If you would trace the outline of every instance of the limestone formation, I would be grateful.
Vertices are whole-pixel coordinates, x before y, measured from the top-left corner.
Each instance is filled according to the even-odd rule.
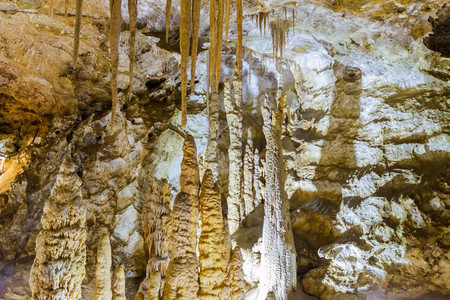
[[[241,76],[242,68],[242,58],[243,48],[242,44],[243,40],[243,26],[242,28],[243,11],[242,0],[236,0],[236,14],[237,34],[238,38],[236,54],[237,66],[237,74]]]
[[[255,207],[253,190],[254,180],[253,176],[254,172],[254,168],[253,164],[254,162],[254,158],[253,143],[251,139],[251,133],[250,136],[247,140],[246,146],[245,147],[243,169],[243,196],[242,194],[243,199],[245,212],[243,215],[244,218],[250,214],[254,209]]]
[[[181,79],[181,119],[181,126],[184,130],[187,120],[187,86],[188,82],[187,77],[187,68],[189,56],[190,39],[191,29],[191,15],[192,13],[191,0],[180,0],[180,34],[179,32],[180,39],[180,47],[181,61],[180,65]]]
[[[110,51],[111,73],[111,88],[112,104],[111,119],[110,123],[113,128],[114,125],[118,93],[117,84],[118,69],[119,61],[119,45],[121,25],[122,21],[121,8],[121,0],[110,0],[110,9],[109,36]]]
[[[135,41],[137,26],[137,0],[128,0],[129,21],[130,43],[130,48],[129,61],[130,59],[129,68],[129,91],[128,89],[129,100],[131,100],[132,92],[134,83],[133,79],[134,75],[135,53]]]
[[[229,175],[228,196],[227,200],[228,208],[228,218],[230,234],[233,234],[238,228],[244,216],[245,210],[241,196],[242,160],[242,118],[238,98],[240,98],[241,91],[239,88],[235,90],[235,103],[232,102],[231,93],[231,89],[229,81],[226,81],[224,89],[224,103],[229,130],[230,140],[230,145],[228,150],[229,160]]]
[[[112,292],[113,292],[112,300],[126,300],[125,293],[125,276],[124,269],[121,267],[117,267],[115,270],[114,274],[113,283],[113,288]]]
[[[82,283],[85,275],[86,253],[86,210],[81,193],[81,187],[82,183],[79,177],[75,172],[75,167],[69,153],[65,157],[51,189],[51,193],[45,204],[41,222],[42,228],[36,240],[36,256],[30,273],[30,287],[34,299],[82,299]]]
[[[162,300],[171,300],[180,299],[185,300],[198,299],[197,293],[199,289],[198,278],[198,262],[196,254],[196,247],[198,220],[198,213],[193,213],[199,210],[192,206],[191,196],[185,192],[181,192],[176,196],[171,215],[172,217],[172,231],[170,237],[171,250],[170,259],[167,271]]]
[[[219,175],[218,149],[218,141],[219,119],[219,94],[215,92],[211,92],[209,100],[209,130],[208,143],[206,151],[204,167],[206,169],[211,169],[216,182]]]
[[[243,259],[242,255],[241,250],[237,245],[233,250],[231,256],[230,261],[228,265],[227,272],[226,286],[222,295],[222,299],[239,300],[243,300],[245,295],[244,290],[244,284]]]
[[[100,239],[98,245],[97,253],[96,276],[94,296],[94,300],[107,300],[111,299],[113,295],[111,287],[111,267],[112,263],[111,250],[110,240],[108,234],[103,234]]]
[[[74,67],[76,66],[77,58],[78,58],[79,46],[80,36],[81,26],[82,12],[82,8],[83,0],[76,0],[76,18],[74,34],[73,58],[73,63]]]
[[[200,284],[200,299],[207,299],[218,298],[221,294],[225,282],[227,271],[227,265],[230,258],[231,245],[226,237],[227,233],[225,229],[222,213],[221,200],[218,188],[214,181],[213,175],[211,170],[206,170],[202,183],[200,197],[201,227],[201,233],[198,246],[199,250],[199,260],[200,272],[199,276]]]
[[[277,299],[287,299],[289,293],[296,289],[296,253],[290,220],[289,204],[284,186],[285,182],[285,169],[282,157],[283,153],[281,144],[282,126],[284,119],[285,95],[282,93],[273,110],[268,96],[266,96],[262,113],[264,118],[263,130],[267,143],[265,173],[266,187],[265,185],[264,219],[262,239],[262,244],[261,271],[263,275],[260,280],[260,293],[261,297],[265,297],[268,292],[274,292]]]
[[[190,89],[191,93],[194,91],[195,83],[195,79],[197,59],[198,45],[199,36],[200,22],[201,0],[192,0],[192,35],[191,58],[191,85]]]
[[[159,181],[154,179],[150,181],[147,193],[147,201],[144,205],[142,213],[142,221],[145,240],[147,244],[149,257],[147,268],[147,275],[146,280],[148,283],[148,294],[151,294],[153,299],[157,299],[162,292],[165,277],[169,259],[170,210],[170,204],[172,197],[170,190],[170,186],[166,180]]]

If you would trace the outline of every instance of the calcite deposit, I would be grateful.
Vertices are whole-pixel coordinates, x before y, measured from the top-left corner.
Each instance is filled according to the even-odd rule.
[[[450,57],[450,0],[356,0],[242,1],[154,0],[104,1],[6,0],[0,3],[0,299],[332,299],[448,299],[450,295]]]

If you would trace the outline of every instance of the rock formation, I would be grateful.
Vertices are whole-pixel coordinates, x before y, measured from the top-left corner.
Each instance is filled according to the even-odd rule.
[[[95,300],[102,300],[111,299],[113,295],[111,287],[111,269],[112,261],[110,240],[108,234],[104,234],[100,239],[98,243],[97,257],[96,274],[94,297]]]
[[[172,219],[171,224],[172,224],[171,239],[171,249],[170,260],[167,271],[162,300],[179,299],[198,299],[197,293],[199,289],[198,278],[198,260],[196,254],[196,237],[198,222],[198,213],[196,220],[194,211],[198,211],[192,204],[192,199],[189,194],[182,192],[176,196],[171,215]]]
[[[170,191],[170,186],[166,180],[151,180],[147,192],[147,201],[144,205],[142,213],[142,220],[145,239],[148,247],[149,261],[146,269],[148,286],[148,290],[149,298],[158,299],[159,294],[162,294],[166,272],[169,261],[169,257],[170,211],[170,205],[172,198]]]
[[[239,247],[235,247],[232,252],[230,260],[228,265],[227,272],[226,286],[222,295],[222,299],[239,300],[244,300],[244,278],[243,265],[242,267],[243,262],[243,258],[241,253],[241,249]]]
[[[121,267],[117,267],[114,272],[113,285],[112,293],[113,291],[112,299],[115,300],[126,300],[125,293],[125,276],[124,269]]]
[[[284,165],[282,157],[283,156],[281,143],[282,133],[282,123],[284,122],[285,96],[283,92],[275,105],[274,103],[275,108],[271,108],[270,100],[266,96],[262,113],[264,118],[263,132],[266,137],[267,145],[265,172],[265,177],[266,181],[264,203],[264,219],[262,239],[262,248],[261,266],[262,272],[260,290],[260,294],[263,298],[268,292],[272,291],[278,299],[287,299],[289,293],[295,290],[297,281],[296,276],[296,256],[289,211],[289,204],[284,186],[285,182]]]
[[[199,261],[200,271],[199,275],[200,287],[199,295],[201,299],[219,298],[222,292],[227,274],[227,266],[230,259],[231,245],[226,237],[227,233],[225,229],[222,213],[221,200],[218,187],[214,182],[213,174],[211,170],[206,170],[202,183],[200,197],[201,233],[198,246],[199,252]]]
[[[230,233],[233,234],[238,228],[244,216],[245,208],[243,204],[241,192],[242,178],[242,120],[238,99],[241,99],[241,91],[239,88],[235,88],[235,103],[231,96],[231,91],[230,82],[226,80],[224,90],[224,105],[229,129],[230,141],[230,145],[228,150],[229,160],[229,173],[228,196],[227,200],[228,208],[228,220]]]
[[[70,154],[66,154],[49,196],[45,204],[41,221],[42,229],[36,240],[36,255],[30,275],[30,285],[32,293],[34,299],[82,299],[82,283],[85,275],[86,253],[86,210],[82,199],[81,190],[82,182],[76,173]]]

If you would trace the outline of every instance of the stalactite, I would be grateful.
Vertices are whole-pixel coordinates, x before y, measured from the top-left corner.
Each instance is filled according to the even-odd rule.
[[[166,0],[165,15],[165,21],[166,39],[166,43],[168,43],[170,20],[170,14],[172,2],[172,0]]]
[[[215,72],[216,70],[215,77],[215,90],[217,93],[220,81],[221,65],[222,50],[223,32],[224,10],[224,0],[218,0],[217,3],[217,24],[216,29],[217,27],[216,34],[217,32],[216,44],[217,42],[216,49],[216,60],[215,58],[216,63]]]
[[[230,143],[228,151],[229,159],[229,166],[228,195],[227,199],[228,209],[228,220],[230,233],[233,234],[239,227],[245,210],[241,196],[242,160],[242,144],[241,140],[242,136],[242,117],[240,109],[237,104],[237,98],[240,98],[237,94],[241,92],[238,88],[235,91],[236,104],[232,102],[230,81],[226,80],[224,88],[224,104],[229,131]]]
[[[280,57],[284,56],[283,55],[283,49],[284,51],[286,41],[289,31],[290,24],[288,20],[279,18],[275,20],[270,22],[271,35],[272,37],[273,53],[274,59],[278,59],[278,53],[280,53]]]
[[[49,5],[49,15],[51,16],[53,13],[53,0],[50,0]]]
[[[148,191],[146,197],[147,200],[142,210],[142,221],[145,240],[148,247],[149,259],[147,267],[147,275],[145,281],[148,282],[148,293],[158,295],[162,294],[162,290],[169,260],[169,245],[170,217],[170,204],[172,197],[170,190],[170,186],[166,180],[158,180],[154,179],[149,182]]]
[[[68,14],[68,10],[69,0],[65,0],[64,11],[64,15],[67,16]]]
[[[216,29],[217,25],[216,18],[216,1],[211,1],[210,4],[210,37],[209,60],[209,64],[208,66],[209,74],[207,86],[208,91],[210,91],[210,97],[212,97],[213,90],[212,87],[215,86],[215,70],[216,62],[215,64],[216,54],[216,40],[217,36]]]
[[[41,221],[42,228],[36,239],[36,256],[31,269],[29,284],[34,299],[82,299],[82,283],[85,275],[86,253],[86,207],[82,199],[82,182],[76,172],[70,154],[68,154],[63,161],[49,196],[45,203]]]
[[[237,245],[233,250],[231,256],[229,264],[228,263],[226,286],[222,295],[221,299],[238,300],[244,300],[245,293],[244,292],[244,282],[243,259],[242,255],[241,250]],[[261,276],[265,276],[262,273]]]
[[[199,289],[198,278],[198,262],[196,254],[196,245],[198,221],[198,214],[195,213],[196,209],[192,205],[191,196],[184,192],[180,192],[175,199],[172,212],[172,218],[171,247],[170,260],[167,272],[163,295],[163,300],[170,300],[174,299],[191,300],[198,299],[197,293]]]
[[[247,142],[245,149],[244,159],[243,176],[243,196],[245,211],[244,217],[248,216],[254,209],[253,181],[254,167],[253,168],[254,158],[253,143],[251,137],[251,133],[249,129],[249,131]]]
[[[238,74],[241,75],[242,69],[242,55],[243,49],[242,45],[243,41],[243,32],[242,23],[243,13],[242,0],[236,0],[236,19],[237,29],[238,41],[236,53],[237,64],[238,70]]]
[[[181,106],[181,127],[184,129],[186,125],[187,119],[187,68],[189,56],[190,37],[191,29],[191,16],[192,12],[191,7],[191,0],[181,0],[180,19],[180,43],[181,65],[180,67],[181,71],[181,99],[182,97]]]
[[[200,202],[201,220],[202,228],[198,246],[199,250],[199,259],[200,273],[199,277],[200,283],[200,299],[218,299],[222,292],[226,277],[227,271],[227,266],[230,256],[231,244],[227,242],[224,221],[222,215],[221,199],[218,187],[214,182],[212,171],[208,169],[205,173],[202,183],[200,197]]]
[[[195,86],[196,63],[197,61],[197,51],[199,35],[200,20],[200,16],[201,0],[192,0],[192,18],[193,16],[192,25],[192,36],[191,59],[191,90],[190,88],[191,93],[193,93]]]
[[[231,0],[225,0],[225,28],[226,42],[230,41],[229,40],[228,35],[229,37],[229,26],[231,14],[230,10],[231,8]]]
[[[94,294],[94,300],[109,300],[112,298],[111,281],[111,267],[112,263],[111,250],[110,240],[108,234],[101,235],[98,245],[97,255],[96,274],[96,282]]]
[[[281,142],[282,124],[284,119],[285,96],[283,92],[273,112],[269,101],[269,97],[266,96],[262,110],[263,117],[264,121],[263,130],[267,143],[265,174],[266,183],[264,203],[264,216],[262,240],[261,271],[264,275],[260,281],[260,298],[265,298],[268,292],[273,291],[277,299],[285,300],[290,292],[296,289],[296,256],[290,219],[289,202],[284,188],[285,180],[285,170],[282,158],[282,149]]]
[[[76,65],[79,49],[80,36],[81,26],[82,12],[82,8],[83,0],[76,0],[76,17],[74,33],[74,38],[73,59],[73,64],[75,69]]]
[[[112,102],[111,121],[110,121],[112,128],[114,125],[115,116],[116,110],[117,96],[117,81],[119,58],[119,45],[121,25],[122,20],[121,11],[121,0],[111,0],[111,5],[110,9],[111,13],[110,18],[110,26],[109,30],[111,66],[111,88]]]
[[[133,87],[133,73],[135,58],[135,39],[137,27],[137,0],[128,0],[129,20],[130,43],[129,62],[129,88],[128,92],[129,100],[131,100]]]
[[[126,300],[125,291],[125,276],[124,269],[121,267],[117,267],[115,270],[114,274],[113,285],[113,295],[112,300]]]

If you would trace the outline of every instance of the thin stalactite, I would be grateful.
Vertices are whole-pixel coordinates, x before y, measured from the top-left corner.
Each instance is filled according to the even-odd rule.
[[[68,9],[69,1],[67,0],[65,0],[64,13],[65,16],[68,16]]]
[[[47,13],[51,16],[53,13],[53,0],[50,0],[49,7],[49,13]]]
[[[241,75],[242,69],[242,55],[243,49],[242,45],[243,41],[243,34],[242,21],[243,15],[242,0],[236,0],[236,18],[237,30],[238,42],[237,46],[236,55],[238,70],[238,74]]]
[[[210,93],[212,93],[212,88],[215,75],[215,62],[216,54],[215,56],[216,50],[215,52],[216,38],[216,1],[212,1],[211,3],[210,1],[210,46],[209,67],[208,65],[209,73],[209,80],[207,84],[208,91],[210,89]]]
[[[166,43],[168,43],[169,32],[170,14],[172,2],[172,0],[166,0],[165,15],[165,23],[166,29],[165,27],[166,33]]]
[[[229,40],[229,30],[230,16],[231,0],[225,0],[225,28],[226,42],[230,41]]]
[[[217,93],[220,81],[221,61],[222,48],[223,32],[224,7],[224,0],[218,0],[217,3],[218,4],[217,11],[217,22],[216,31],[217,35],[216,44],[217,42],[216,49],[216,63],[215,72],[216,70],[215,77],[215,90]]]
[[[130,41],[129,64],[129,90],[128,92],[129,100],[131,100],[133,87],[133,73],[135,58],[135,41],[137,26],[137,0],[128,0],[129,20]]]
[[[79,49],[80,35],[81,28],[82,8],[83,0],[77,0],[76,3],[76,18],[74,34],[74,38],[73,59],[73,64],[75,68],[76,64],[78,56]]]
[[[193,93],[195,85],[196,61],[197,63],[197,53],[199,34],[200,20],[200,16],[201,0],[193,0],[192,9],[192,35],[191,58],[191,90],[190,88],[191,93]]]
[[[115,125],[114,124],[117,100],[117,81],[119,58],[119,45],[121,25],[122,18],[121,13],[121,0],[112,0],[110,9],[111,13],[110,20],[110,46],[111,68],[111,82],[112,104],[111,121],[111,126]]]
[[[182,100],[181,105],[181,126],[184,130],[185,126],[186,128],[187,116],[187,68],[189,56],[190,36],[191,22],[191,0],[181,0],[180,23],[180,43],[181,65],[181,96]]]

